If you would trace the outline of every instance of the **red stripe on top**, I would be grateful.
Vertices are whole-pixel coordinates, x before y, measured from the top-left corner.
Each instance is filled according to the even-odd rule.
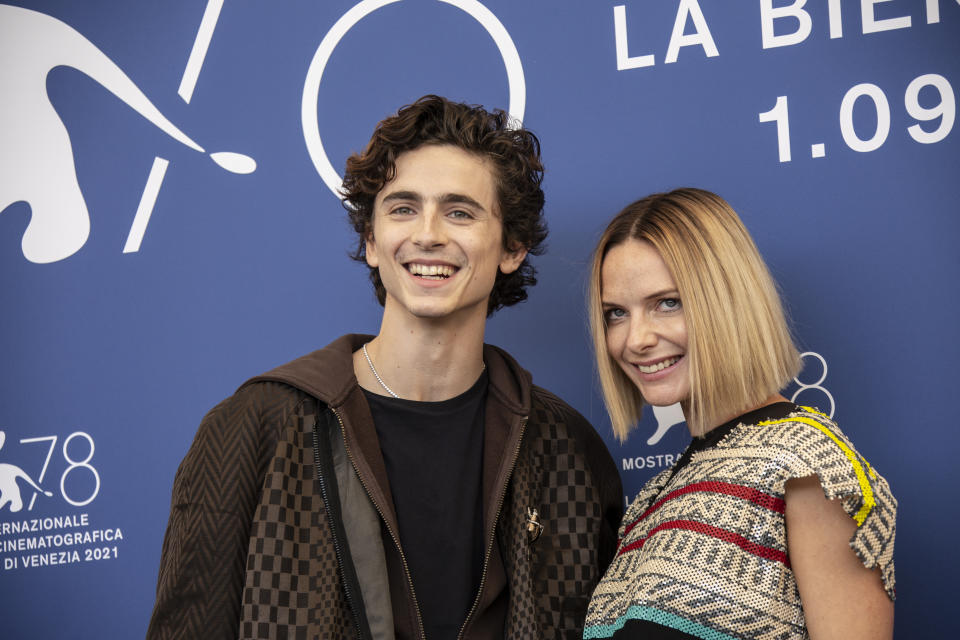
[[[740,535],[718,527],[697,521],[685,520],[675,520],[663,523],[651,530],[647,536],[621,548],[617,554],[620,555],[641,548],[648,539],[660,531],[672,529],[683,529],[710,536],[736,545],[749,553],[762,558],[783,563],[788,567],[790,566],[789,560],[785,552],[758,544]]]
[[[667,501],[686,494],[696,492],[706,492],[719,493],[742,498],[769,510],[783,514],[785,510],[785,502],[782,498],[778,498],[749,487],[730,483],[711,481],[705,481],[691,484],[671,492],[648,508],[642,515],[625,528],[624,536],[628,535],[633,528]]]

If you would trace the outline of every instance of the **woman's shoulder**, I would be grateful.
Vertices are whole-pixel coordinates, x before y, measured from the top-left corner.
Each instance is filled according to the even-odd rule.
[[[770,460],[782,468],[781,481],[814,475],[818,475],[828,499],[856,493],[870,494],[869,486],[874,482],[886,483],[864,456],[860,454],[850,439],[830,416],[812,407],[794,405],[788,410],[781,410],[779,415],[739,424],[718,446],[724,455],[737,455],[749,458]]]
[[[839,501],[858,526],[850,545],[866,567],[880,566],[888,592],[894,593],[893,551],[897,502],[886,480],[857,449],[832,418],[817,409],[798,405],[786,415],[773,419],[739,425],[721,445],[746,457],[754,455],[766,460],[768,465],[781,470],[770,489],[782,495],[788,480],[816,475],[825,497]]]
[[[725,449],[755,447],[779,456],[796,464],[818,467],[824,464],[836,463],[845,465],[851,463],[856,467],[867,463],[857,452],[852,442],[831,417],[815,408],[789,403],[789,407],[782,408],[776,414],[738,424],[721,443],[720,447]]]

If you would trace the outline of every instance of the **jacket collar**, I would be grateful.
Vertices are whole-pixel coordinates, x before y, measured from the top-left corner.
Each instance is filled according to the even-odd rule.
[[[358,385],[353,369],[352,354],[364,344],[372,340],[373,336],[362,334],[348,334],[337,339],[325,347],[280,366],[247,381],[242,386],[259,381],[271,381],[282,382],[312,395],[331,407],[338,407]],[[483,353],[490,379],[489,393],[494,394],[499,402],[516,414],[528,416],[530,408],[532,377],[509,354],[497,347],[485,343]]]

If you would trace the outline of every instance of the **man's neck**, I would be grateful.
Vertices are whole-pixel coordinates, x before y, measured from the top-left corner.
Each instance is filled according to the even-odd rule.
[[[389,396],[387,388],[401,398],[422,401],[441,401],[460,395],[473,385],[483,370],[482,350],[486,318],[485,313],[463,311],[455,316],[440,318],[418,318],[402,312],[396,313],[389,306],[385,310],[379,335],[366,345],[370,364],[361,349],[353,355],[354,370],[362,387],[374,393]]]

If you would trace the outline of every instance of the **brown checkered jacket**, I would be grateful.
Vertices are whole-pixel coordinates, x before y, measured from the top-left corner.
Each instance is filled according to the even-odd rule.
[[[163,546],[156,603],[146,638],[213,639],[422,638],[422,629],[394,532],[399,529],[369,408],[353,374],[351,355],[369,336],[344,336],[329,346],[249,381],[205,417],[174,481],[171,514]],[[582,416],[550,393],[532,385],[529,374],[502,350],[486,345],[483,355],[489,371],[483,467],[484,527],[487,543],[483,583],[461,636],[465,638],[580,638],[590,595],[613,556],[622,506],[620,478],[603,442]],[[333,462],[338,498],[324,503],[315,450],[324,450]],[[537,538],[528,531],[528,519],[535,508],[544,530]],[[348,540],[339,559],[332,540],[339,533]]]

